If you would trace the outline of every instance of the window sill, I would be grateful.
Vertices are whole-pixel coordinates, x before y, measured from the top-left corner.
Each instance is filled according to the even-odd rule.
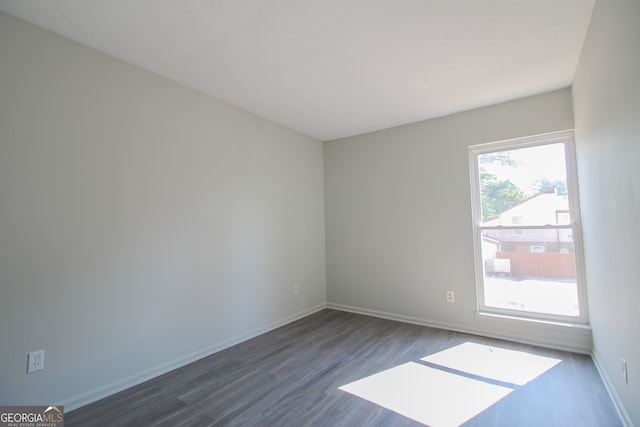
[[[537,327],[543,329],[557,328],[562,329],[570,329],[576,333],[582,333],[586,335],[591,335],[591,328],[589,324],[568,322],[564,322],[555,320],[536,319],[527,317],[482,311],[475,311],[475,319],[501,322],[506,321],[512,323],[526,324],[528,326]]]

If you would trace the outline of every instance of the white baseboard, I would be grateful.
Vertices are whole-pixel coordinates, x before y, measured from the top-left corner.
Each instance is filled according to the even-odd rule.
[[[138,373],[115,381],[105,385],[68,398],[61,401],[59,404],[65,406],[65,412],[71,411],[139,384],[208,356],[272,330],[290,323],[317,312],[326,308],[326,304],[320,304],[248,332],[223,341],[157,366],[148,369]]]
[[[633,423],[624,406],[620,397],[616,391],[610,378],[603,366],[601,360],[598,356],[597,352],[594,350],[591,355],[592,359],[610,397],[625,427],[634,427]]]
[[[591,355],[591,345],[586,343],[572,343],[566,340],[556,339],[534,339],[514,332],[513,334],[506,333],[477,328],[471,328],[449,323],[429,319],[412,317],[403,315],[341,304],[332,303],[328,303],[327,308],[360,314],[430,327],[482,336],[486,337],[506,340],[526,344],[584,354]],[[543,329],[543,325],[528,325],[530,328]],[[588,328],[579,333],[591,334]],[[498,320],[487,320],[490,321],[500,321]],[[590,340],[584,340],[590,343]]]

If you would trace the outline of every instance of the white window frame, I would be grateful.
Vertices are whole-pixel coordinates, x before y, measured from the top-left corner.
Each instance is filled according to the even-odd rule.
[[[575,150],[573,132],[570,130],[546,134],[475,145],[468,147],[469,158],[473,227],[473,234],[476,276],[477,304],[478,313],[483,314],[504,315],[510,317],[575,324],[588,324],[587,296],[585,280],[581,232]],[[564,316],[492,307],[486,306],[484,286],[485,269],[482,253],[482,231],[489,229],[510,230],[521,229],[557,229],[560,228],[572,229],[575,254],[576,274],[576,281],[580,314],[576,316]],[[478,159],[480,155],[494,152],[552,144],[563,143],[565,148],[565,155],[569,209],[571,217],[570,224],[565,225],[537,226],[483,226],[482,221],[479,166]]]

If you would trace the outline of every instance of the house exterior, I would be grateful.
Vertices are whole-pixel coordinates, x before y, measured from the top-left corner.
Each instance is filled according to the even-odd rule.
[[[491,229],[483,231],[483,253],[486,271],[490,273],[503,273],[521,276],[531,276],[564,279],[575,278],[575,252],[572,232],[571,228],[531,229],[518,229],[510,228],[516,225],[530,226],[557,225],[570,225],[568,198],[566,195],[559,195],[554,187],[534,195],[501,212],[495,217],[486,221],[481,225],[494,227],[499,226],[511,227],[507,229]]]

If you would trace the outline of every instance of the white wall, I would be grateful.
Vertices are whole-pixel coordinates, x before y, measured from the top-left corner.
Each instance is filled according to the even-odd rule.
[[[640,24],[640,3],[636,0],[608,0],[597,2],[574,81],[573,92],[575,115],[577,152],[586,265],[595,357],[602,373],[614,391],[615,397],[626,409],[627,422],[640,426],[640,306],[640,191]],[[624,382],[621,367],[621,356],[628,361],[629,384]]]
[[[432,120],[325,143],[325,192],[327,239],[327,303],[332,307],[516,340],[589,352],[591,348],[590,330],[567,328],[475,316],[477,304],[475,283],[468,155],[468,145],[533,135],[574,128],[570,90],[563,90]],[[446,290],[455,290],[456,304],[445,303]]]
[[[326,300],[324,255],[323,158],[322,143],[226,105],[191,90],[6,15],[0,17],[0,404],[67,404],[69,409],[322,307]],[[45,371],[26,375],[27,352],[45,348]],[[300,284],[300,295],[292,296],[292,284]]]

